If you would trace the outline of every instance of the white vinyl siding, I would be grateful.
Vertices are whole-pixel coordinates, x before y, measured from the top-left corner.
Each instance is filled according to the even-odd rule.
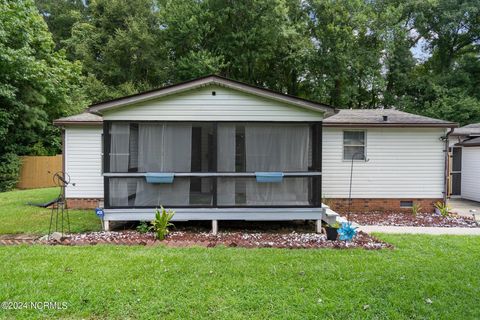
[[[103,128],[100,126],[90,127],[65,127],[65,171],[69,174],[71,179],[70,184],[66,189],[66,198],[103,198],[103,183],[101,157],[102,136]]]
[[[443,194],[444,156],[443,150],[444,144],[439,138],[445,134],[445,129],[429,128],[355,128],[354,130],[365,130],[366,134],[365,139],[368,143],[367,161],[354,161],[352,196],[356,198],[442,198]],[[323,131],[322,172],[322,194],[328,198],[348,198],[351,161],[343,161],[343,136],[344,128],[324,127]]]
[[[476,201],[480,201],[480,147],[462,147],[462,161],[461,184],[461,197],[467,199]]]
[[[141,120],[186,121],[322,121],[324,112],[311,110],[237,91],[218,86],[208,86],[202,88],[124,107],[104,112],[104,120],[126,120],[137,121]],[[214,90],[216,95],[211,95]]]

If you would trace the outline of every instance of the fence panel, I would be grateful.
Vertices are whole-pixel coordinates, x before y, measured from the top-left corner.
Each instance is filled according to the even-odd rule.
[[[62,155],[58,155],[54,156],[23,156],[19,179],[17,184],[17,188],[22,189],[28,189],[50,187],[55,186],[53,179],[53,175],[57,172],[62,170]]]

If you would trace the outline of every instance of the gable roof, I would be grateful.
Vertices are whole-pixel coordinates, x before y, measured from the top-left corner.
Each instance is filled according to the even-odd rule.
[[[453,133],[450,135],[457,136],[480,136],[480,123],[475,123],[477,124],[471,124],[455,129]]]
[[[324,120],[324,126],[333,127],[353,127],[357,126],[366,127],[458,127],[456,123],[409,113],[393,109],[341,109],[338,113]],[[385,115],[387,119],[383,119]]]
[[[91,105],[86,111],[96,113],[101,113],[105,111],[145,101],[163,97],[182,92],[210,85],[216,85],[228,88],[242,92],[294,105],[312,110],[325,112],[327,114],[333,114],[336,109],[330,106],[305,99],[274,91],[267,89],[254,86],[241,82],[215,75],[210,75],[192,80],[136,94]]]

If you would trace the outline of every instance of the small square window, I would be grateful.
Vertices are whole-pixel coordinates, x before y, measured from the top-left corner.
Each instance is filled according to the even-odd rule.
[[[357,131],[343,131],[343,160],[366,160],[365,150],[366,140],[366,136],[365,131],[355,130]]]
[[[403,208],[412,208],[413,206],[413,201],[400,201],[400,207]]]

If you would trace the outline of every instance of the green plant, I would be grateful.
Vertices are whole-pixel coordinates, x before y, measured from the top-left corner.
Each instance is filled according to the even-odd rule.
[[[450,208],[446,203],[439,201],[435,203],[435,208],[438,209],[438,210],[443,217],[445,217],[449,215]]]
[[[327,224],[327,227],[331,228],[335,228],[336,229],[340,228],[340,224],[337,222],[336,222],[332,224]]]
[[[412,207],[412,213],[414,216],[418,216],[417,215],[420,211],[423,208],[419,205],[421,204],[415,203],[414,203]]]
[[[141,221],[139,225],[136,228],[136,229],[138,232],[143,234],[148,232],[149,231],[149,227],[147,223],[148,222],[142,221]]]
[[[0,157],[0,192],[8,191],[13,189],[18,181],[18,177],[19,175],[21,162],[19,157],[12,153],[8,153]]]
[[[166,236],[170,231],[169,232],[169,227],[174,226],[170,221],[173,217],[175,212],[173,210],[169,209],[168,211],[161,206],[161,210],[157,209],[155,211],[155,219],[151,222],[152,226],[150,228],[155,232],[157,240],[164,240]]]

